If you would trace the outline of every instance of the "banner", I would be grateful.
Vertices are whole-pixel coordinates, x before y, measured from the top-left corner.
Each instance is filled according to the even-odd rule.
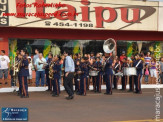
[[[10,64],[13,64],[14,63],[14,59],[16,56],[17,44],[17,40],[11,40],[9,44],[9,52]]]
[[[133,43],[131,42],[127,42],[127,57],[131,57],[133,53]]]
[[[155,57],[157,61],[159,61],[161,57],[161,49],[160,42],[155,42],[154,49],[154,57]]]
[[[43,53],[43,57],[46,58],[47,58],[49,53],[51,49],[51,41],[49,40],[45,40]]]

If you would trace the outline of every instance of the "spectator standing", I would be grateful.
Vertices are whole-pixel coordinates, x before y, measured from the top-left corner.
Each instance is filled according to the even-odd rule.
[[[9,65],[10,60],[8,56],[5,55],[5,50],[1,50],[0,63],[0,84],[4,84],[3,83],[7,84],[8,73]],[[4,80],[3,78],[4,76]]]
[[[151,84],[154,84],[156,80],[157,75],[156,68],[156,61],[152,56],[151,60],[150,64],[149,62],[150,68],[151,80]]]
[[[32,80],[32,64],[31,59],[32,58],[28,57],[28,61],[29,63],[28,67],[29,71],[29,76],[27,77],[28,81],[28,85],[29,83],[31,86]]]
[[[163,57],[161,57],[160,66],[160,71],[161,69],[160,74],[161,78],[161,82],[163,85]]]
[[[144,58],[145,64],[149,65],[148,64],[152,61],[151,60],[150,52],[147,52],[147,54]]]
[[[41,86],[44,86],[45,74],[45,68],[46,60],[47,59],[43,58],[43,56],[41,52],[39,55],[39,59],[38,57],[35,62],[36,76],[36,87],[40,86],[39,85],[40,77],[41,79]]]
[[[35,64],[36,59],[40,58],[39,57],[39,50],[37,49],[35,49],[35,54],[33,58],[33,64]]]
[[[125,54],[125,51],[122,51],[122,55],[120,56],[120,60],[121,66],[123,64],[123,60],[127,58]]]

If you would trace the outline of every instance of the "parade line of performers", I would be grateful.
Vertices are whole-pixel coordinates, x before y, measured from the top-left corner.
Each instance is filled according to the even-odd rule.
[[[82,58],[80,54],[75,54],[72,59],[71,51],[68,50],[64,51],[63,57],[57,55],[53,56],[50,52],[47,59],[43,58],[42,54],[36,48],[36,54],[33,58],[33,62],[34,68],[36,72],[36,87],[38,87],[41,79],[41,86],[43,86],[45,77],[46,75],[46,82],[48,87],[48,91],[51,91],[53,97],[58,97],[60,93],[61,74],[63,77],[63,84],[68,95],[67,99],[69,100],[74,98],[73,81],[75,84],[75,91],[77,95],[81,95],[85,96],[90,86],[90,80],[93,84],[93,91],[96,93],[101,93],[101,89],[102,81],[106,82],[106,90],[105,95],[112,95],[112,83],[115,89],[117,89],[117,83],[120,77],[121,77],[122,90],[126,90],[127,80],[128,76],[114,75],[114,74],[123,72],[123,68],[128,67],[134,67],[137,65],[136,69],[138,74],[134,76],[129,76],[129,92],[133,92],[138,94],[142,94],[141,87],[141,81],[143,66],[143,62],[140,54],[133,56],[129,62],[125,56],[120,57],[121,61],[116,57],[111,56],[111,54],[107,54],[105,53],[103,57],[98,53],[95,57],[93,53],[89,55],[85,54]],[[31,58],[27,57],[26,50],[20,50],[22,51],[17,51],[17,55],[14,62],[12,70],[12,79],[18,79],[19,84],[19,88],[18,95],[22,98],[29,98],[28,89],[28,83],[27,78],[32,77],[30,74],[29,65],[31,65]],[[95,71],[97,74],[97,76],[90,76],[90,71]]]
[[[17,50],[17,55],[15,58],[14,63],[10,71],[11,76],[11,80],[14,81],[16,87],[16,82],[20,83],[19,84],[19,88],[18,95],[22,98],[29,98],[28,89],[28,82],[31,82],[32,78],[32,67],[33,65],[36,72],[36,87],[40,86],[40,78],[41,80],[41,86],[44,86],[44,81],[46,78],[46,84],[48,87],[48,91],[51,91],[53,97],[58,97],[60,93],[61,80],[63,80],[63,84],[65,89],[68,94],[67,100],[74,98],[74,93],[73,84],[75,84],[75,91],[77,95],[81,95],[85,96],[90,87],[90,84],[93,84],[93,91],[96,93],[101,93],[101,86],[103,82],[106,84],[106,90],[105,95],[112,95],[112,86],[114,86],[114,89],[117,89],[117,84],[120,78],[121,79],[122,89],[120,90],[126,90],[127,81],[129,84],[129,88],[128,92],[133,92],[137,94],[142,94],[141,87],[142,75],[148,76],[150,74],[156,77],[154,70],[156,70],[156,63],[153,58],[152,58],[147,54],[149,56],[144,57],[144,60],[142,60],[142,54],[138,54],[130,58],[130,60],[125,56],[125,52],[122,52],[122,54],[119,58],[110,54],[105,53],[104,55],[97,53],[95,57],[93,52],[90,54],[85,54],[82,58],[80,53],[72,55],[71,50],[65,50],[63,56],[55,55],[53,56],[50,52],[47,59],[44,58],[42,54],[36,49],[35,51],[36,55],[34,55],[33,60],[26,52],[26,50],[20,50],[22,51]],[[126,67],[135,67],[136,71],[136,75],[131,75],[129,76],[125,75],[121,75]],[[8,76],[2,68],[1,72],[4,76]],[[2,50],[1,59],[5,56]],[[152,68],[149,73],[148,67]],[[94,73],[97,75],[92,75],[89,73]],[[148,77],[145,77],[145,80],[148,80]],[[1,62],[1,64],[1,69],[3,66]],[[7,61],[5,57],[5,60],[0,61]]]

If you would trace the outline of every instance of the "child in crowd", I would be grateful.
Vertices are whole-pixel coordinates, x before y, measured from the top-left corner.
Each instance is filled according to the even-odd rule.
[[[144,80],[147,85],[148,83],[149,72],[149,68],[148,64],[145,64],[144,72],[145,78]]]
[[[28,67],[29,71],[29,76],[27,77],[28,81],[28,84],[31,84],[32,82],[32,64],[31,59],[32,58],[28,57],[28,61],[29,63]]]

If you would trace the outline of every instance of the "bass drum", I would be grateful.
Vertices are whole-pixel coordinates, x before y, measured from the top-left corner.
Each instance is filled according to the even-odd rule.
[[[137,75],[137,71],[135,67],[125,67],[123,70],[123,75],[131,76],[132,75]]]

